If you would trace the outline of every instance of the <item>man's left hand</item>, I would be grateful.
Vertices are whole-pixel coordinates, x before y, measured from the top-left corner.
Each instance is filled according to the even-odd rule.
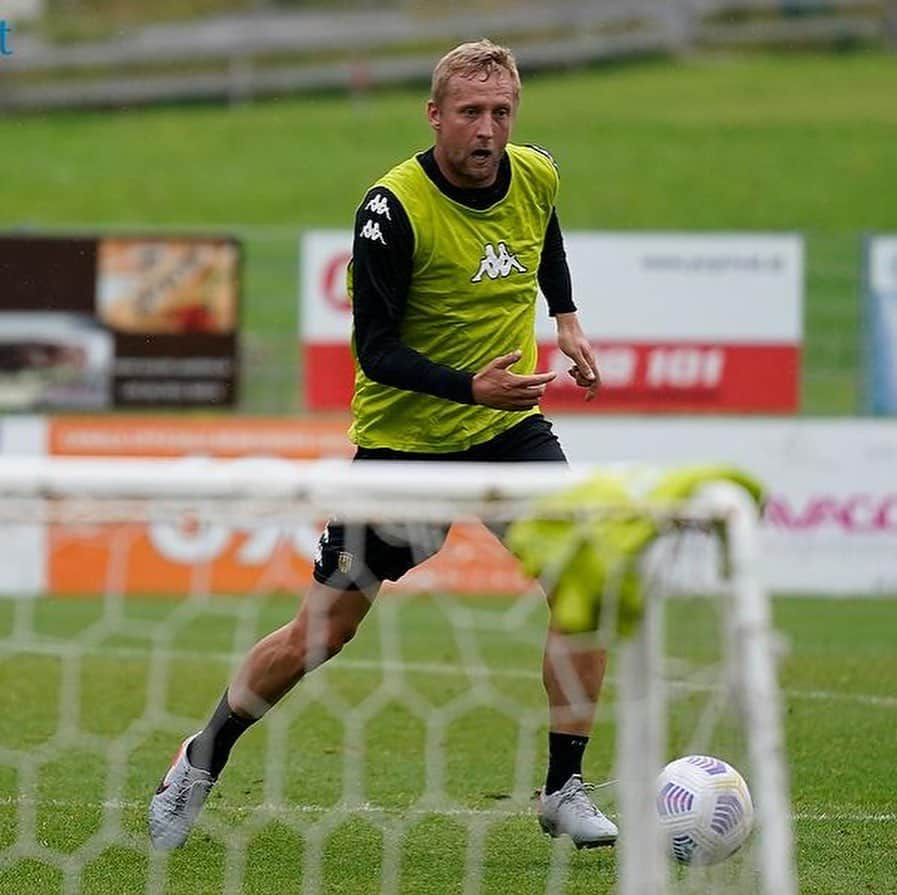
[[[585,401],[590,401],[594,399],[601,384],[600,376],[591,346],[581,327],[576,312],[559,314],[555,318],[557,327],[558,347],[574,363],[567,372],[578,386],[586,389]]]

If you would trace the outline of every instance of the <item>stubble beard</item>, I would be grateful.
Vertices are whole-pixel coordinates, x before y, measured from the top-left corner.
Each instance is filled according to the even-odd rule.
[[[456,174],[466,179],[472,188],[483,188],[491,186],[495,182],[498,172],[498,160],[494,153],[485,164],[481,165],[476,162],[475,157],[470,154],[465,154],[461,164],[455,168]]]

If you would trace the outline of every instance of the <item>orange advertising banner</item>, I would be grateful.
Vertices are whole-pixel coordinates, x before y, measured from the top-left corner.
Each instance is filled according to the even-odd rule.
[[[175,457],[182,456],[201,456],[227,458],[248,457],[282,457],[286,459],[313,459],[321,457],[351,456],[354,450],[346,435],[349,423],[346,417],[335,417],[324,420],[295,420],[279,418],[230,417],[225,420],[195,418],[75,416],[60,415],[48,419],[48,453],[63,456]]]
[[[54,526],[48,533],[48,585],[51,592],[72,595],[111,592],[176,595],[195,593],[260,595],[275,592],[300,592],[310,582],[314,553],[323,524],[300,524],[290,527],[207,523],[185,514],[181,519],[149,524]],[[60,416],[48,420],[48,453],[69,456],[160,457],[213,457],[251,460],[261,457],[291,460],[352,456],[353,447],[346,438],[347,419],[297,420],[230,417],[226,420]],[[404,577],[395,588],[407,592],[431,590],[459,593],[520,593],[530,584],[504,546],[480,524],[455,525],[440,553]]]

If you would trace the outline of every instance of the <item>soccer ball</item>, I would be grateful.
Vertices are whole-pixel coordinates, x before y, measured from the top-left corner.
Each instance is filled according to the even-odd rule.
[[[721,862],[738,850],[748,838],[753,825],[753,805],[748,787],[739,772],[723,760],[710,756],[690,755],[671,761],[658,776],[656,801],[665,850],[680,863],[706,865]]]

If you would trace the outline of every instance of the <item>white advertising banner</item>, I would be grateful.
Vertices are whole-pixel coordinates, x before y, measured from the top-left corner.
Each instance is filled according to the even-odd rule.
[[[768,499],[763,521],[761,571],[764,581],[774,592],[845,593],[897,593],[897,423],[872,420],[793,420],[647,419],[625,418],[594,420],[564,416],[555,419],[555,428],[571,461],[586,463],[641,461],[663,466],[706,462],[731,463],[755,475],[767,487]]]
[[[42,454],[46,452],[47,432],[46,420],[42,417],[34,416],[0,416],[0,454]]]
[[[544,408],[582,413],[649,412],[794,412],[798,407],[804,283],[803,237],[792,234],[707,234],[570,232],[564,239],[582,325],[596,349],[604,383],[601,400],[584,404],[581,392],[564,374],[547,390]],[[353,386],[353,367],[349,347],[351,312],[346,289],[346,270],[351,254],[352,232],[327,230],[306,232],[301,245],[301,338],[305,359],[305,397],[308,408],[322,410],[347,409]],[[541,367],[565,372],[570,362],[557,350],[554,325],[541,301],[537,329]]]
[[[46,591],[46,531],[42,524],[23,523],[3,526],[2,537],[0,541],[0,594],[10,594],[34,596]],[[0,417],[0,455],[43,455],[46,451],[46,423],[43,418],[30,416]]]

